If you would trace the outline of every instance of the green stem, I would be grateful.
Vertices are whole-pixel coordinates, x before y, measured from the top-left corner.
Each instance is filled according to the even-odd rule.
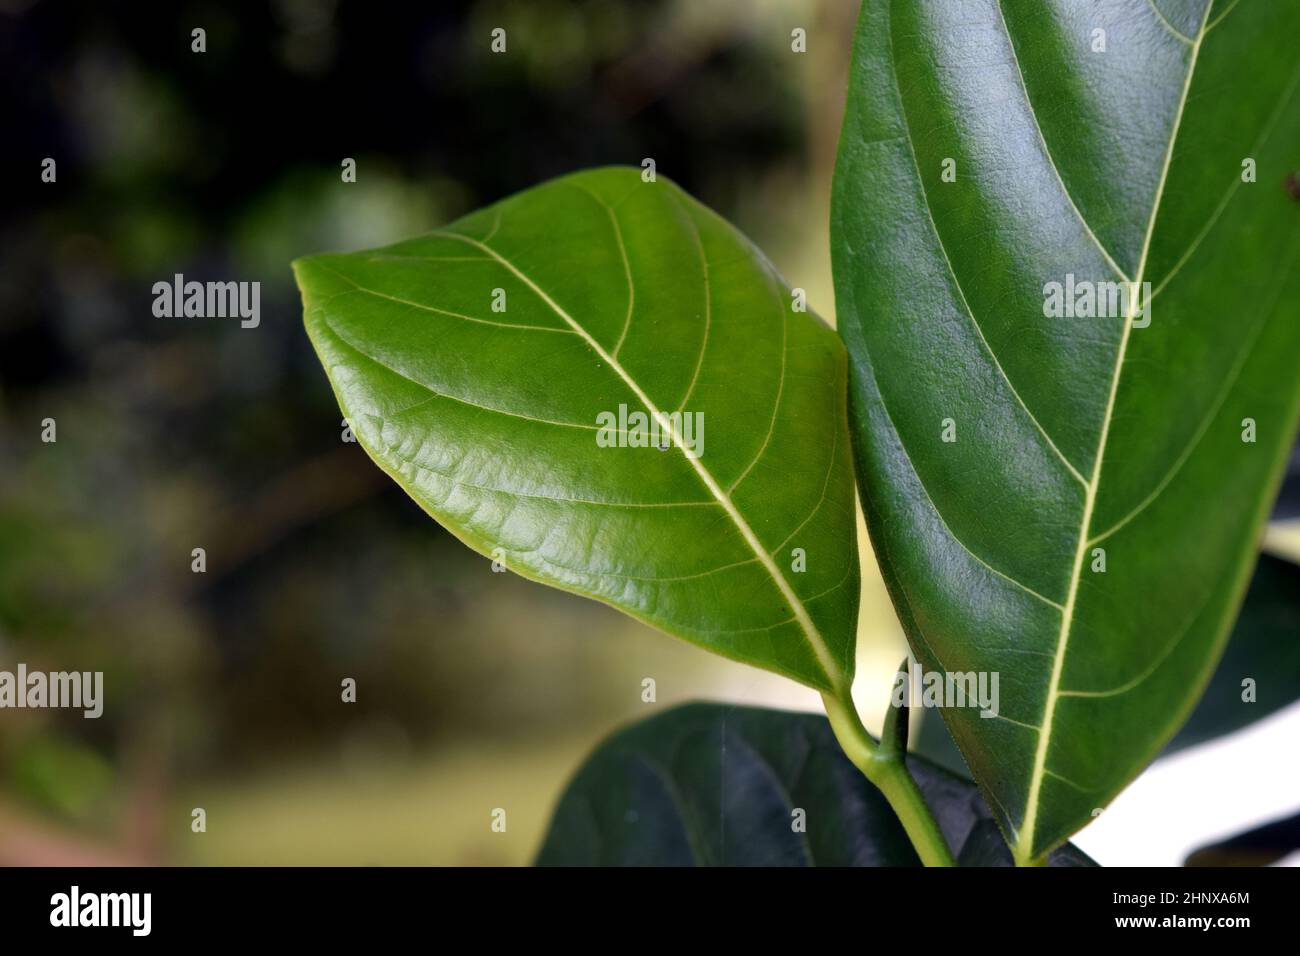
[[[866,730],[852,704],[849,692],[846,688],[841,694],[823,693],[823,700],[833,730],[845,754],[882,793],[899,819],[921,860],[926,866],[954,866],[955,862],[945,839],[906,766],[903,753],[884,752]]]

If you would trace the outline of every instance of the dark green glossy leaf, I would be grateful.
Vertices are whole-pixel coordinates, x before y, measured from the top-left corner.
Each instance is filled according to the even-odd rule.
[[[1268,866],[1300,850],[1300,813],[1287,818],[1275,821],[1242,834],[1195,850],[1187,859],[1185,865],[1201,867],[1248,866]]]
[[[836,335],[811,313],[795,310],[790,291],[767,260],[736,230],[664,179],[644,183],[638,170],[609,168],[568,176],[518,194],[421,238],[366,252],[309,257],[295,262],[308,331],[361,446],[423,507],[465,543],[527,577],[599,600],[720,654],[783,673],[819,689],[844,688],[852,677],[858,577],[845,404],[846,357]],[[641,414],[662,422],[679,410],[688,416],[661,430],[664,447],[602,447],[601,437],[637,441],[621,423]],[[614,415],[618,434],[601,430]]]
[[[1022,862],[1039,857],[1084,824],[1148,763],[1185,719],[1213,671],[1249,577],[1258,537],[1296,431],[1300,384],[1295,372],[1300,345],[1300,207],[1286,183],[1300,158],[1300,66],[1294,53],[1295,5],[1177,0],[1079,3],[1074,0],[866,0],[859,25],[833,199],[833,246],[839,325],[851,353],[851,406],[865,509],[875,549],[915,653],[928,669],[1001,673],[1001,711],[991,720],[972,709],[948,712],[949,727]],[[1151,297],[1129,297],[1105,318],[1048,318],[1050,283],[1151,283]],[[1255,182],[1243,182],[1243,159],[1254,161]],[[1253,421],[1254,442],[1242,441],[1245,419]]]
[[[1205,691],[1192,714],[1163,752],[1170,753],[1242,729],[1300,699],[1300,565],[1265,553],[1259,559],[1244,602],[1225,651]],[[923,711],[915,738],[915,751],[942,766],[965,775],[967,770],[937,710]],[[1246,679],[1252,680],[1253,701],[1243,699]]]
[[[692,704],[678,707],[617,732],[597,748],[563,793],[537,861],[540,865],[719,865],[864,866],[919,865],[918,859],[888,803],[843,754],[824,716],[715,704]],[[991,815],[974,785],[919,758],[909,758],[909,768],[951,846],[963,847]],[[984,831],[969,854],[972,865],[1005,865],[1011,861],[1004,843],[1000,855]],[[1071,845],[1052,855],[1052,865],[1096,865]]]

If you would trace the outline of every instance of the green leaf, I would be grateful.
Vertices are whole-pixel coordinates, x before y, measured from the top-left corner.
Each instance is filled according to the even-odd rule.
[[[561,798],[537,860],[539,865],[722,865],[861,866],[920,865],[905,832],[883,796],[843,754],[824,716],[701,703],[681,706],[621,730],[602,743],[574,777]],[[973,865],[1009,865],[1011,855],[993,827],[993,840],[979,825],[992,817],[974,785],[919,758],[909,758],[909,767],[948,841]],[[1096,865],[1070,845],[1052,855],[1053,866]]]
[[[1300,699],[1300,620],[1300,565],[1265,553],[1259,557],[1246,597],[1222,658],[1196,708],[1163,752],[1167,754],[1240,730]],[[923,711],[915,740],[915,751],[942,766],[964,775],[966,768],[937,710]],[[1251,679],[1254,700],[1243,700],[1246,679]]]
[[[1300,132],[1294,10],[1289,4],[1162,0],[1132,2],[867,1],[859,25],[831,208],[839,327],[849,346],[851,407],[864,506],[877,555],[915,653],[930,670],[999,672],[1002,700],[996,719],[966,708],[947,713],[955,739],[1022,863],[1037,859],[1084,824],[1143,768],[1183,722],[1212,673],[1249,577],[1257,540],[1296,429],[1300,387],[1295,371],[1300,344],[1300,206],[1292,195]],[[1074,283],[1152,283],[1150,297],[1132,296],[1108,318],[1048,318],[1048,294]],[[1254,421],[1254,442],[1243,442],[1244,419]]]
[[[294,262],[309,333],[359,443],[424,509],[465,543],[526,577],[599,600],[724,656],[776,671],[822,690],[846,688],[852,677],[858,579],[846,402],[846,357],[835,333],[801,309],[769,262],[738,231],[664,179],[644,183],[638,170],[609,168],[567,176],[503,200],[424,237],[361,253],[314,256]],[[634,414],[666,422],[664,447],[602,447],[602,439],[641,440]],[[602,429],[624,407],[630,428]]]
[[[1166,753],[1183,749],[1241,729],[1300,700],[1300,582],[1300,565],[1265,553],[1259,559],[1237,622],[1213,677],[1191,716],[1166,748]],[[1252,700],[1243,700],[1245,680],[1251,680]]]

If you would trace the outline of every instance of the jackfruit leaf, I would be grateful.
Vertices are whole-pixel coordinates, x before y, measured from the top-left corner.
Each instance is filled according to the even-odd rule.
[[[832,248],[839,326],[850,352],[850,403],[860,483],[872,542],[913,649],[927,669],[1001,674],[1001,710],[994,720],[967,708],[948,711],[948,727],[1021,863],[1038,859],[1090,820],[1161,750],[1192,710],[1214,670],[1252,572],[1257,544],[1296,432],[1300,400],[1300,201],[1300,112],[1292,5],[1202,0],[865,2],[858,27],[832,201]]]
[[[561,797],[537,861],[539,865],[756,866],[912,866],[921,865],[900,823],[882,795],[843,754],[824,716],[719,704],[683,705],[619,731],[600,745],[575,776]],[[1012,857],[975,785],[919,757],[909,757],[908,766],[950,845],[960,848],[963,865],[1010,866]],[[1053,866],[1096,866],[1091,859],[1071,845],[1052,853]]]
[[[1300,620],[1300,565],[1269,554],[1260,555],[1247,594],[1225,650],[1206,689],[1189,718],[1163,751],[1165,755],[1242,729],[1300,700]],[[945,726],[939,709],[922,712],[914,749],[932,761],[966,776],[967,770]]]
[[[724,656],[776,671],[821,690],[842,689],[851,681],[859,583],[846,407],[846,356],[837,335],[811,312],[746,237],[664,178],[646,182],[639,169],[605,168],[563,177],[503,200],[423,237],[364,252],[309,257],[294,262],[308,331],[357,440],[380,467],[439,522],[502,569],[598,600]]]

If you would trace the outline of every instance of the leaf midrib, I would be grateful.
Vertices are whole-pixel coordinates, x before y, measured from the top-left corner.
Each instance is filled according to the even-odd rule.
[[[804,605],[751,527],[729,496],[699,459],[689,451],[671,418],[661,411],[614,355],[609,352],[575,319],[544,290],[512,262],[482,241],[448,230],[440,230],[435,233],[470,245],[489,255],[521,281],[544,303],[576,333],[583,338],[591,349],[620,377],[655,420],[667,431],[674,446],[679,449],[710,493],[714,496],[774,582],[786,603],[790,606],[832,690],[845,693],[844,675],[837,662]]]
[[[1044,708],[1021,828],[1016,840],[1014,854],[1018,862],[1027,863],[1033,859],[1035,829],[1042,781],[1048,772],[1046,763],[1065,657],[1074,619],[1074,612],[1089,535],[1115,403],[1133,323],[1138,296],[1130,295],[1094,461],[1093,474],[1085,489],[1085,499],[1077,539],[1076,551]],[[1177,111],[1172,125],[1133,283],[1133,290],[1141,289],[1151,244],[1183,115],[1214,0],[1208,0],[1191,52]]]

